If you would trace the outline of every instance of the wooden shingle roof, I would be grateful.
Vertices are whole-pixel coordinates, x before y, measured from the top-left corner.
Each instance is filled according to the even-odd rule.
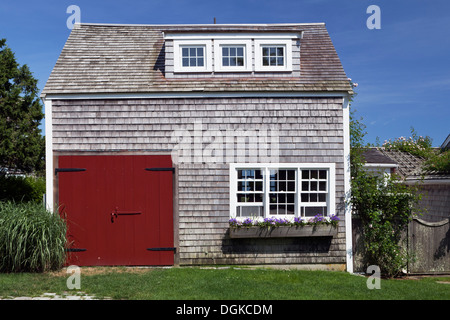
[[[190,92],[200,89],[205,92],[336,92],[352,93],[352,89],[324,24],[317,23],[313,24],[231,25],[125,25],[79,24],[72,31],[54,67],[42,93],[43,96],[51,94],[77,94],[142,93]],[[300,77],[270,77],[218,78],[182,79],[166,78],[164,71],[165,54],[164,45],[164,33],[171,32],[301,32],[300,49]]]

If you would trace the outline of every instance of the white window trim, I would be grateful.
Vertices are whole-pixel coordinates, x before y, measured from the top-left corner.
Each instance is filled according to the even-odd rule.
[[[283,40],[267,39],[255,39],[255,47],[254,51],[255,59],[255,71],[264,72],[281,72],[279,71],[292,72],[292,40],[290,39]],[[262,51],[262,46],[285,46],[285,66],[263,66]]]
[[[238,204],[236,197],[237,191],[237,169],[264,169],[264,176],[267,177],[270,169],[297,169],[296,190],[296,196],[297,200],[295,204],[295,215],[276,215],[277,218],[285,218],[292,219],[295,217],[301,217],[300,210],[300,188],[299,184],[300,180],[299,172],[303,169],[309,169],[328,170],[329,174],[328,180],[329,179],[327,203],[327,216],[334,215],[336,214],[335,209],[336,198],[335,189],[336,178],[335,167],[335,163],[252,163],[230,163],[230,181],[230,218],[245,219],[245,217],[236,217],[236,208]],[[265,178],[264,183],[264,199],[263,203],[264,207],[264,217],[258,217],[258,219],[270,218],[269,209],[269,201],[270,179]]]
[[[174,40],[173,44],[174,52],[174,72],[182,72],[186,73],[195,72],[212,72],[212,40]],[[204,61],[205,62],[203,67],[183,67],[182,62],[182,47],[186,46],[202,46],[206,49],[204,50],[205,54]]]
[[[250,40],[237,39],[233,40],[221,40],[217,39],[219,40],[214,40],[214,72],[251,72],[253,67],[252,68],[253,63],[252,50],[252,41]],[[222,66],[222,52],[221,47],[224,46],[234,46],[232,45],[239,46],[244,46],[244,66]]]

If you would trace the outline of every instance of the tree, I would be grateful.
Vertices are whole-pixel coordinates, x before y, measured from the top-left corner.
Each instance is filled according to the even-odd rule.
[[[363,154],[368,145],[364,143],[365,127],[361,119],[355,119],[355,111],[352,111],[350,124],[351,146],[351,196],[350,200],[354,215],[360,219],[362,224],[361,237],[364,244],[364,262],[366,266],[377,265],[381,270],[384,276],[391,277],[399,275],[406,266],[410,258],[402,242],[402,236],[413,216],[413,212],[418,212],[413,207],[419,202],[421,195],[417,192],[416,187],[407,186],[399,181],[399,178],[393,175],[387,177],[382,174],[377,175],[369,172],[363,167],[365,162]]]
[[[19,171],[27,173],[34,172],[41,172],[44,168],[45,144],[39,125],[44,116],[38,94],[37,80],[33,76],[27,65],[20,66],[16,61],[14,53],[6,45],[6,39],[0,39],[0,177],[4,175],[7,170]]]

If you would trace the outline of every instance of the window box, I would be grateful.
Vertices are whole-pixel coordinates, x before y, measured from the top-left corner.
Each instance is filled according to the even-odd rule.
[[[241,228],[230,227],[229,231],[230,238],[271,238],[294,237],[330,237],[337,235],[337,226],[330,224],[320,224],[318,225],[290,226],[282,226],[269,228],[256,226],[248,227],[239,227]]]
[[[254,219],[248,218],[244,220],[233,218],[229,220],[230,227],[229,232],[231,238],[262,238],[297,237],[316,237],[333,236],[337,235],[337,230],[340,220],[338,216],[334,215],[327,217],[317,215],[314,217],[306,220],[302,218],[296,218],[292,220],[281,218],[266,218],[262,221],[261,219],[257,218]]]

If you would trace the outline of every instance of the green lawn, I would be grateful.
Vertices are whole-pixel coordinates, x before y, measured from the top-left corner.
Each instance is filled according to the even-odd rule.
[[[450,300],[450,283],[439,282],[450,282],[450,277],[428,277],[417,280],[405,279],[381,280],[381,289],[368,290],[366,283],[367,278],[342,272],[287,270],[236,268],[139,268],[81,268],[81,291],[99,297],[110,297],[114,299],[137,300],[312,300],[348,300],[403,300]],[[34,274],[30,273],[8,274],[0,274],[0,296],[36,296],[46,292],[62,293],[67,292],[74,293],[65,286],[69,275],[63,270],[57,273]]]

